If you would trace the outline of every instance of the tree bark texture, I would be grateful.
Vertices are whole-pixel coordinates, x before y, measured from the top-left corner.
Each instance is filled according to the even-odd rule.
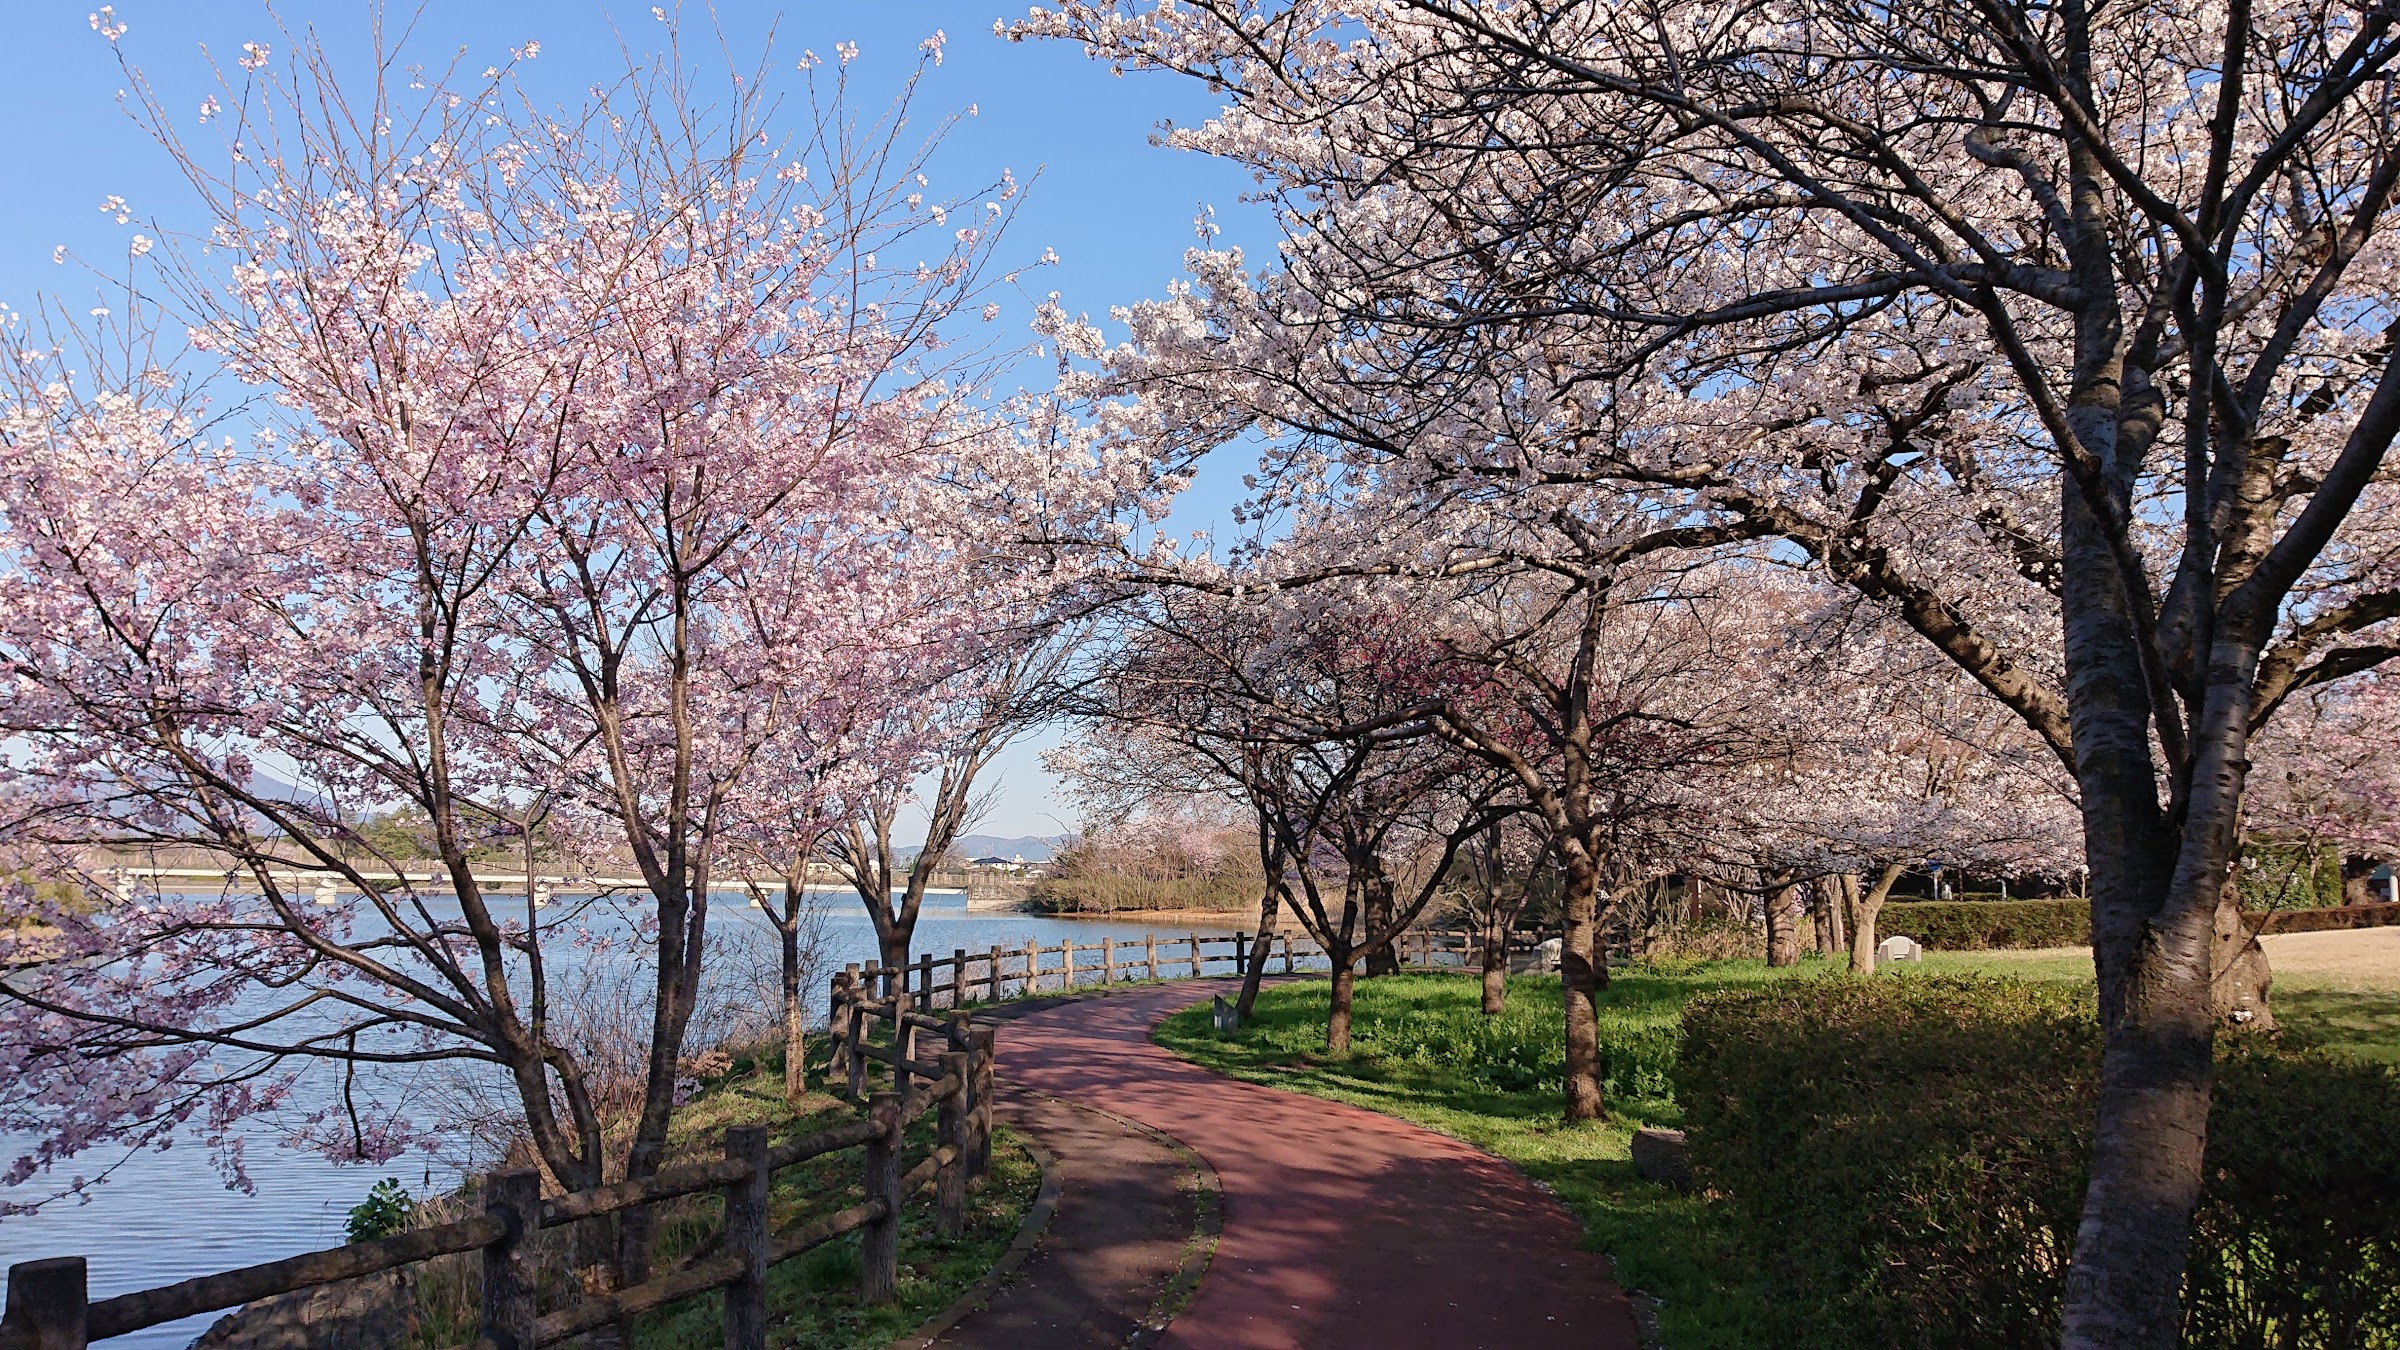
[[[1335,958],[1330,983],[1330,999],[1327,1026],[1327,1050],[1337,1054],[1348,1052],[1351,1045],[1352,1005],[1357,975],[1354,957],[1345,949]]]
[[[1488,1016],[1498,1015],[1505,1010],[1510,924],[1496,904],[1488,908],[1483,918],[1480,948],[1481,974],[1481,1012]]]
[[[1605,1107],[1603,1073],[1598,1046],[1596,1007],[1597,980],[1594,969],[1599,879],[1594,861],[1583,849],[1566,850],[1561,957],[1561,977],[1565,1031],[1564,1118],[1570,1122],[1600,1119]]]
[[[1799,888],[1790,882],[1771,884],[1766,896],[1765,913],[1766,958],[1770,967],[1784,968],[1796,965],[1799,959],[1799,921],[1803,912]]]
[[[1892,889],[1906,869],[1895,862],[1884,867],[1873,887],[1862,891],[1860,877],[1855,874],[1846,874],[1840,878],[1844,890],[1852,897],[1849,954],[1849,971],[1859,975],[1871,974],[1876,970],[1879,915]]]

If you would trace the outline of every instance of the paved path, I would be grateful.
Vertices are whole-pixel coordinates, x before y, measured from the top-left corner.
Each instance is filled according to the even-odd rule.
[[[1577,1248],[1577,1223],[1558,1201],[1512,1168],[1458,1141],[1361,1109],[1221,1078],[1153,1046],[1148,1033],[1166,1014],[1227,986],[1218,982],[1181,982],[1055,1006],[1014,1018],[1000,1037],[1002,1079],[1020,1087],[1100,1108],[1164,1132],[1197,1152],[1215,1170],[1223,1192],[1223,1232],[1197,1294],[1157,1344],[1184,1350],[1399,1350],[1422,1345],[1452,1350],[1635,1350],[1639,1343],[1631,1308],[1600,1257]],[[979,1339],[978,1320],[1006,1315],[1012,1296],[1004,1294],[941,1343],[999,1346],[1011,1341]],[[1031,1350],[1103,1341],[1034,1338],[1013,1342]]]
[[[1059,1188],[1057,1206],[1030,1256],[987,1303],[931,1340],[944,1350],[1089,1350],[1126,1346],[1170,1308],[1205,1262],[1205,1248],[1194,1243],[1194,1233],[1214,1229],[1215,1184],[1195,1155],[1156,1132],[1089,1107],[1026,1091],[1003,1080],[998,1112],[1011,1127],[1036,1139],[1049,1157]]]

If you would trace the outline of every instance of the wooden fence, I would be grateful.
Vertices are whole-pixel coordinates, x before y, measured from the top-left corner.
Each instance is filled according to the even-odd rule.
[[[1129,981],[1198,977],[1213,973],[1246,975],[1253,935],[1193,934],[1145,934],[1142,938],[1081,943],[1068,940],[1047,948],[1031,941],[1017,947],[993,946],[979,953],[957,948],[945,959],[926,953],[905,967],[852,963],[831,978],[828,1003],[837,1067],[853,1025],[847,1010],[862,996],[883,1000],[906,995],[913,1010],[957,1009],[1000,1000]],[[1472,934],[1412,929],[1394,943],[1402,965],[1435,966],[1440,954],[1457,956],[1470,949]],[[1326,958],[1315,939],[1279,933],[1266,952],[1265,970],[1292,973]]]
[[[538,1173],[528,1168],[495,1172],[483,1179],[482,1213],[452,1222],[89,1302],[85,1258],[75,1255],[10,1266],[0,1350],[82,1350],[88,1343],[270,1297],[460,1253],[481,1252],[480,1334],[465,1350],[534,1350],[710,1290],[724,1290],[724,1343],[728,1350],[763,1350],[766,1343],[766,1274],[770,1267],[852,1232],[861,1232],[860,1295],[865,1302],[884,1302],[896,1297],[900,1216],[906,1198],[932,1186],[939,1229],[955,1234],[962,1224],[968,1185],[989,1163],[995,1033],[972,1026],[963,1012],[939,1019],[912,1013],[904,997],[856,1001],[856,1027],[881,1018],[892,1034],[879,1046],[861,1035],[847,1040],[846,1082],[865,1105],[863,1116],[803,1138],[772,1145],[765,1125],[727,1129],[722,1160],[671,1168],[650,1177],[544,1198]],[[536,1306],[532,1240],[535,1231],[708,1191],[723,1194],[722,1238],[674,1271],[543,1314]],[[861,1150],[865,1191],[862,1202],[777,1233],[770,1230],[768,1200],[773,1172],[849,1148]],[[939,1110],[936,1146],[912,1166],[902,1168],[902,1133],[928,1110]],[[943,1050],[931,1060],[916,1057],[917,1033],[928,1028],[943,1036]],[[888,1066],[891,1090],[869,1092],[869,1062]]]

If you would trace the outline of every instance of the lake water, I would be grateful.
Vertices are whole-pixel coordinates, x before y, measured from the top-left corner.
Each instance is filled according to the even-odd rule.
[[[262,1126],[247,1146],[256,1195],[229,1191],[198,1146],[140,1154],[123,1161],[85,1204],[66,1200],[33,1215],[0,1220],[0,1264],[79,1253],[88,1259],[91,1297],[101,1298],[341,1243],[347,1212],[380,1177],[396,1177],[416,1193],[455,1185],[455,1174],[412,1155],[381,1166],[339,1166],[311,1153],[285,1149]],[[1021,949],[1028,940],[1054,947],[1070,935],[1079,943],[1140,938],[1144,933],[1229,932],[1238,927],[1042,918],[1018,913],[969,913],[961,895],[928,895],[916,933],[916,951],[945,959],[954,950]],[[873,930],[854,897],[828,895],[822,917],[823,951],[829,968],[877,959]],[[185,1347],[215,1319],[213,1314],[107,1341],[107,1346],[155,1350]],[[731,919],[764,928],[738,898],[721,897],[711,910],[712,927]],[[91,1152],[73,1161],[87,1175],[116,1159]],[[822,980],[811,1002],[822,1021]],[[47,1195],[39,1176],[23,1189]]]

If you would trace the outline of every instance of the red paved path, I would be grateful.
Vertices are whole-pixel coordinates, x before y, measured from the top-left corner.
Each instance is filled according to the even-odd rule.
[[[1577,1222],[1556,1199],[1507,1165],[1461,1142],[1363,1109],[1225,1079],[1157,1048],[1148,1033],[1165,1015],[1226,986],[1191,982],[1085,1000],[1017,1018],[1000,1034],[1000,1074],[1010,1081],[1119,1113],[1180,1139],[1216,1169],[1224,1192],[1223,1234],[1199,1292],[1160,1344],[1185,1350],[1397,1350],[1417,1345],[1452,1350],[1635,1350],[1639,1343],[1632,1310],[1599,1256],[1577,1248]]]

